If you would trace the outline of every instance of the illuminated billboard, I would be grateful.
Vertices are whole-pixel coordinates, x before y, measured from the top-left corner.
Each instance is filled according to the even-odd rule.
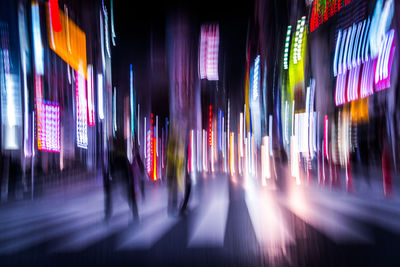
[[[199,59],[199,66],[200,78],[203,79],[214,80],[218,80],[218,64],[219,42],[219,26],[216,24],[212,24],[208,25],[203,25],[201,28],[200,44]]]
[[[47,101],[43,101],[36,104],[41,105],[40,112],[37,117],[38,119],[37,127],[38,137],[38,149],[43,151],[56,152],[60,152],[60,108],[58,103],[51,102]]]
[[[51,49],[75,70],[79,72],[86,78],[87,76],[87,69],[86,46],[86,35],[63,11],[59,10],[59,16],[61,24],[61,29],[57,33],[50,20],[49,10],[49,6],[47,3],[46,8],[47,25],[49,45]]]

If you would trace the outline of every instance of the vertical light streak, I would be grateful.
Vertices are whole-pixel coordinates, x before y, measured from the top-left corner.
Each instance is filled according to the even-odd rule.
[[[191,162],[190,167],[190,171],[195,171],[196,161],[195,152],[196,152],[195,148],[194,137],[194,130],[191,130],[190,137],[190,160]]]
[[[29,128],[29,110],[28,106],[29,100],[28,92],[26,66],[26,59],[25,54],[22,54],[23,73],[24,93],[24,156],[27,157],[28,155],[28,146]],[[32,138],[34,139],[33,135]]]
[[[50,12],[49,17],[50,22],[49,24],[50,30],[50,34],[52,46],[53,48],[57,47],[55,46],[54,37],[53,31],[55,31],[55,29],[53,27],[53,20],[52,15],[53,17],[53,12],[54,6],[53,8],[51,2],[54,2],[53,0],[51,0],[47,3],[49,4],[49,8]],[[59,0],[55,1],[58,6],[58,1]],[[59,32],[61,30],[60,28]],[[58,9],[57,10],[58,12]]]
[[[272,143],[272,139],[273,133],[272,135],[273,120],[273,116],[271,115],[269,115],[269,149],[271,158],[273,156]]]
[[[364,61],[362,57],[362,52],[364,44],[365,43],[363,43],[366,29],[366,24],[367,20],[362,21],[364,22],[360,22],[362,28],[361,29],[360,37],[359,40],[359,44],[357,54],[357,65],[361,65]]]
[[[346,28],[343,32],[343,35],[340,47],[339,55],[338,70],[338,74],[344,73],[343,72],[343,57],[345,46],[345,42],[347,38],[347,30]]]
[[[287,31],[285,42],[284,51],[284,69],[287,70],[289,65],[288,61],[289,55],[289,48],[291,32],[291,25],[289,25]]]
[[[325,115],[324,124],[324,154],[327,159],[329,159],[329,155],[328,140],[329,142],[328,137],[328,117],[329,116]]]
[[[104,19],[105,35],[105,39],[107,55],[110,59],[111,56],[111,53],[109,39],[109,32],[108,19],[108,15],[106,6],[103,6]]]
[[[340,48],[341,38],[342,34],[342,30],[339,30],[337,39],[335,51],[334,58],[334,63],[333,67],[334,77],[338,76],[337,75],[338,69],[338,55]]]
[[[98,74],[97,76],[98,86],[98,111],[100,120],[103,120],[104,118],[104,114],[103,97],[103,76],[102,74]]]
[[[227,160],[228,156],[226,154],[226,150],[227,144],[226,146],[227,135],[225,131],[224,131],[223,135],[224,141],[224,145],[223,149],[224,153],[224,162],[223,160],[224,166],[224,172],[227,173]]]
[[[88,144],[87,125],[87,108],[86,85],[84,78],[80,72],[75,71],[76,97],[76,107],[77,111],[76,113],[77,119],[76,123],[77,123],[76,127],[77,133],[77,146],[81,148],[87,149]]]
[[[370,18],[368,18],[366,23],[366,27],[364,37],[362,48],[361,55],[363,62],[367,61],[369,57],[368,53],[369,43],[370,24]]]
[[[139,147],[140,145],[140,105],[138,104],[137,120],[137,140]]]
[[[213,142],[214,134],[213,136],[214,132],[212,130],[211,133],[211,140],[210,155],[211,171],[214,172],[214,140]]]
[[[197,169],[199,173],[202,169],[201,165],[202,163],[202,138],[201,134],[199,130],[197,130],[197,136],[196,140],[197,146]]]
[[[234,175],[235,171],[234,160],[234,134],[235,133],[231,132],[230,137],[230,169],[231,175]]]
[[[151,154],[150,156],[151,150],[150,152],[151,148],[150,144],[151,136],[151,130],[147,131],[146,144],[146,160],[147,172],[150,177],[151,169]]]
[[[240,122],[239,126],[240,124],[239,133],[239,141],[238,139],[239,147],[239,151],[240,157],[243,157],[243,133],[244,135],[243,130],[243,122],[244,124],[243,117],[243,113],[240,113]]]
[[[94,85],[93,78],[93,66],[89,64],[87,68],[87,82],[88,108],[88,122],[89,126],[94,126],[95,124],[94,105],[94,88],[93,83]]]
[[[134,120],[135,116],[134,111],[135,103],[134,105],[135,99],[134,101],[133,83],[133,71],[132,64],[130,64],[130,92],[129,90],[130,96],[130,113],[131,125],[131,129],[132,137],[134,137],[134,132],[135,134],[134,128],[135,130],[135,124]]]
[[[102,62],[102,70],[104,74],[105,68],[105,62],[104,45],[104,32],[103,19],[103,15],[101,11],[100,12],[100,42],[100,46]]]
[[[222,127],[221,132],[222,138],[221,136],[222,140],[222,155],[224,159],[225,157],[225,151],[224,149],[226,141],[225,141],[224,137],[225,127],[224,128],[225,124],[224,126],[225,120],[224,122],[224,117],[222,117]]]
[[[352,54],[354,49],[353,44],[354,46],[354,41],[356,33],[356,26],[354,23],[353,26],[349,28],[351,28],[351,36],[349,46],[347,49],[348,53],[347,54],[347,70],[350,70],[352,67]]]
[[[156,131],[155,135],[156,139],[155,138],[156,142],[156,154],[158,158],[158,114],[156,117]]]
[[[361,46],[360,39],[361,30],[362,26],[362,22],[361,22],[358,24],[356,37],[353,50],[352,57],[352,67],[354,68],[359,65],[359,59],[358,55],[359,47]]]
[[[207,152],[207,148],[206,135],[207,135],[205,130],[203,128],[203,136],[202,140],[203,146],[203,150],[202,148],[203,152],[202,154],[203,156],[203,171],[207,171],[207,157],[206,159]]]
[[[114,85],[113,96],[113,136],[116,137],[117,127],[117,120],[116,111],[117,113],[116,106],[116,96],[117,98],[116,92],[116,88]]]
[[[69,24],[69,20],[67,20],[66,23],[66,27],[67,47],[70,54],[72,54],[70,38]],[[68,9],[66,5],[64,3],[64,9],[66,17],[70,17],[68,15]],[[101,24],[102,26],[102,23]]]
[[[212,138],[211,134],[212,130],[212,107],[213,106],[209,105],[209,144],[210,148],[212,145]]]
[[[284,130],[284,136],[285,144],[289,145],[289,130],[288,126],[289,120],[288,122],[289,118],[288,120],[289,112],[289,108],[288,101],[285,101],[285,113]]]
[[[144,155],[145,159],[147,157],[146,152],[147,150],[146,145],[147,147],[147,143],[146,136],[147,138],[146,131],[146,117],[144,117],[144,136],[143,134],[144,140],[144,147],[143,145],[144,149]]]
[[[259,82],[260,76],[259,67],[260,59],[260,55],[258,55],[255,60],[254,65],[254,69],[253,86],[253,101],[255,101],[258,99],[259,93]]]
[[[218,140],[218,150],[221,151],[222,151],[222,111],[223,110],[219,109],[218,116],[218,130],[217,128],[218,134],[217,132]]]
[[[351,39],[352,35],[352,27],[349,27],[347,33],[347,37],[346,41],[345,48],[343,56],[343,66],[342,71],[343,73],[347,71],[347,62],[349,47],[349,43]]]
[[[113,46],[116,46],[115,38],[116,38],[115,30],[114,25],[114,17],[113,4],[113,0],[110,0],[111,16],[111,30],[112,42]]]
[[[33,1],[35,2],[32,2],[31,10],[32,14],[32,25],[34,49],[35,58],[34,56],[35,66],[35,70],[36,74],[41,75],[45,74],[44,73],[44,67],[43,63],[44,59],[44,55],[41,37],[40,22],[39,9],[39,5],[37,1]]]

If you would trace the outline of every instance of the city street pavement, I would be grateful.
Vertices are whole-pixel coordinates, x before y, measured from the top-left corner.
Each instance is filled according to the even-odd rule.
[[[33,201],[23,201],[7,203],[0,206],[0,266],[89,266],[93,265],[110,266],[122,265],[149,266],[261,266],[269,265],[282,266],[338,266],[349,265],[378,266],[400,266],[400,199],[395,197],[389,200],[377,197],[370,197],[322,188],[316,185],[308,186],[297,186],[292,183],[286,194],[268,187],[259,187],[253,178],[230,177],[220,174],[197,177],[197,182],[193,189],[187,214],[182,216],[167,216],[167,192],[164,184],[147,184],[145,199],[138,201],[140,220],[135,222],[120,188],[113,191],[113,213],[110,222],[104,222],[104,201],[103,188],[97,183],[47,195]]]

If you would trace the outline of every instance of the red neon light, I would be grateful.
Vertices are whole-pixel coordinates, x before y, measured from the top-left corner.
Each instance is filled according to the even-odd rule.
[[[60,32],[62,29],[60,18],[59,9],[58,0],[49,0],[50,15],[51,23],[54,32]]]
[[[209,145],[211,148],[212,144],[212,107],[210,104],[209,109]]]

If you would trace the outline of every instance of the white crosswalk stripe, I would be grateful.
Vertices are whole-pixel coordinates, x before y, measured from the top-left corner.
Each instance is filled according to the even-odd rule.
[[[202,203],[197,214],[192,217],[189,228],[190,229],[189,234],[188,246],[191,247],[212,246],[223,247],[229,206],[229,195],[228,180],[224,177],[221,179],[210,181],[215,184],[210,191],[209,194],[204,194],[199,201]]]

